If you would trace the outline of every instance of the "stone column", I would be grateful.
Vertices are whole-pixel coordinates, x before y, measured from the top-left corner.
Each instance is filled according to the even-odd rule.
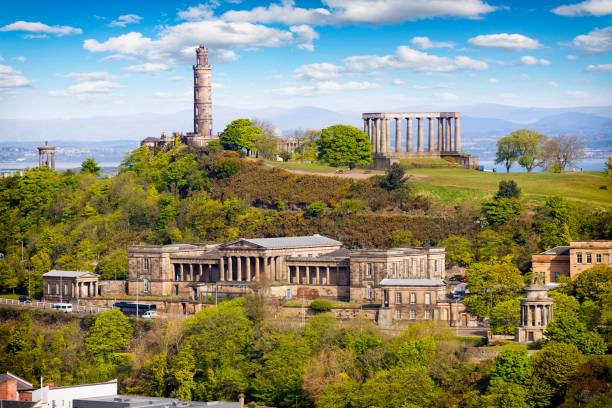
[[[444,151],[443,144],[443,120],[442,118],[438,118],[438,141],[437,150],[438,152],[442,152]]]
[[[246,258],[245,256],[246,266],[246,281],[251,281],[251,257],[247,256]]]
[[[413,127],[412,122],[412,118],[408,117],[407,120],[406,141],[406,152],[412,152],[413,147],[412,146],[412,129]]]
[[[452,152],[451,137],[451,118],[449,117],[447,118],[446,119],[446,129],[445,136],[446,134],[445,141],[445,150],[448,152]]]
[[[330,270],[329,266],[326,266],[326,285],[330,285]]]
[[[320,279],[320,267],[318,266],[316,266],[316,284],[319,285],[321,284]],[[396,120],[397,122],[397,119]]]
[[[423,119],[425,118],[417,118],[418,122],[418,135],[417,150],[418,152],[422,152],[424,151],[423,130]]]
[[[305,276],[306,284],[310,284],[310,269],[308,265],[306,265],[305,268],[306,273]]]
[[[455,118],[455,151],[460,153],[461,149],[461,144],[460,125],[460,117],[458,116],[456,117]]]
[[[228,281],[232,281],[233,279],[233,260],[232,256],[229,256],[228,259]]]
[[[52,167],[50,168],[55,169],[55,152],[52,152],[51,161],[51,165]]]
[[[386,137],[385,152],[391,152],[390,135],[390,120],[391,119],[387,118],[385,120],[385,133]]]
[[[395,127],[396,125],[395,134],[395,152],[401,152],[401,123],[402,119],[400,118],[395,118]]]
[[[434,127],[433,129],[434,123],[434,118],[430,117],[428,119],[428,126],[429,134],[428,147],[427,151],[430,152],[435,151],[434,140]]]
[[[363,119],[364,123],[364,131],[369,137],[369,132],[368,119]]]
[[[219,259],[219,280],[224,282],[225,278],[224,262],[224,258],[222,255]]]
[[[379,146],[378,139],[378,126],[377,128],[378,123],[378,119],[377,118],[373,118],[371,119],[371,123],[372,143],[374,152],[378,152],[378,144]]]
[[[260,258],[259,256],[255,258],[255,279],[256,281],[260,281]]]
[[[242,258],[241,256],[237,256],[236,258],[237,270],[237,281],[242,281]]]
[[[380,126],[379,129],[379,143],[378,150],[381,154],[385,152],[385,122],[384,118],[380,118],[378,121]]]

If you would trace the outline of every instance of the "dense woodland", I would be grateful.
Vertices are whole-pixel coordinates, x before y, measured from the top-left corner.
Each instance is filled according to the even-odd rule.
[[[161,152],[142,147],[127,155],[116,177],[102,177],[94,160],[86,160],[79,172],[56,172],[45,167],[28,170],[25,175],[0,180],[0,267],[0,291],[41,295],[41,275],[51,268],[93,270],[104,279],[124,279],[127,274],[127,245],[140,243],[163,244],[175,242],[227,241],[236,238],[320,233],[343,241],[349,247],[386,247],[404,245],[441,245],[447,249],[447,263],[467,267],[468,282],[474,295],[464,300],[477,316],[489,320],[495,333],[512,333],[517,324],[521,287],[530,280],[530,254],[577,239],[611,239],[612,212],[550,196],[545,202],[526,202],[514,182],[502,182],[497,193],[481,203],[441,204],[414,192],[401,167],[366,180],[298,175],[272,168],[215,145],[202,152],[178,144]],[[47,380],[67,385],[119,378],[122,392],[200,400],[235,399],[238,392],[246,392],[248,401],[279,407],[447,407],[610,406],[612,366],[608,350],[612,323],[612,268],[597,266],[551,294],[556,300],[555,320],[549,327],[548,342],[530,358],[525,348],[507,348],[493,363],[479,364],[465,362],[462,350],[467,343],[433,322],[416,324],[398,337],[388,337],[367,321],[339,322],[331,313],[320,313],[301,326],[298,322],[275,318],[275,307],[258,295],[223,302],[183,321],[138,322],[113,309],[97,317],[79,319],[65,315],[0,309],[0,371],[8,370],[37,384],[41,375]]]

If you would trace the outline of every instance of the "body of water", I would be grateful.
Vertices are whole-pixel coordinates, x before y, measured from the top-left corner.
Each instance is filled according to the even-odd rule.
[[[606,159],[584,159],[575,170],[578,171],[598,171],[604,171]],[[504,164],[495,164],[494,160],[479,160],[479,164],[484,166],[486,170],[491,170],[496,169],[496,173],[497,172],[505,173],[506,171]],[[516,173],[527,172],[524,168],[515,163],[510,170],[511,173]],[[540,168],[537,168],[532,171],[535,172],[541,172],[544,171]],[[572,171],[571,167],[570,169],[565,169]]]

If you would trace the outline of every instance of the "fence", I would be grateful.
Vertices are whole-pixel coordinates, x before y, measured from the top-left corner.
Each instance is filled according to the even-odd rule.
[[[36,301],[26,302],[22,302],[16,299],[4,298],[0,297],[0,305],[8,305],[25,308],[33,308],[47,310],[54,310],[52,306],[55,303],[49,302]],[[73,304],[73,308],[72,313],[87,314],[92,314],[101,313],[107,310],[107,308],[104,308],[92,306],[85,306],[81,305]]]

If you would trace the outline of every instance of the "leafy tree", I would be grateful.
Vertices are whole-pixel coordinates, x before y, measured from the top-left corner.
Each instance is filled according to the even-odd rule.
[[[339,125],[335,125],[322,130],[321,135],[317,142],[318,152],[318,158],[328,163],[333,166],[346,166],[352,169],[358,165],[369,165],[372,161],[372,148],[368,136],[361,130],[351,126]]]
[[[220,142],[223,147],[228,150],[235,150],[233,151],[242,150],[250,151],[253,149],[256,138],[263,135],[263,131],[258,127],[253,125],[253,123],[248,119],[236,119],[227,125],[220,137]]]
[[[518,325],[520,317],[520,303],[518,298],[512,299],[500,302],[491,309],[490,314],[490,323],[493,333],[498,334],[506,334],[510,335],[514,334],[515,330]]]
[[[96,318],[96,320],[85,340],[85,347],[88,353],[94,356],[98,356],[108,360],[113,354],[118,352],[125,347],[129,346],[133,328],[130,324],[129,319],[117,308],[113,308],[106,311]]]
[[[277,147],[277,139],[273,136],[266,133],[261,133],[263,134],[255,135],[253,143],[253,151],[257,153],[258,157],[262,157],[271,160],[275,158],[278,150]]]
[[[192,401],[192,391],[195,386],[194,380],[195,370],[195,358],[193,354],[193,349],[188,345],[173,356],[169,372],[176,382],[177,386],[176,393],[176,398],[183,401]]]
[[[542,149],[548,139],[546,135],[527,129],[521,129],[511,133],[511,135],[514,139],[515,147],[519,156],[518,160],[518,164],[523,167],[529,172],[541,165],[544,161]]]
[[[521,195],[521,190],[517,184],[514,180],[500,180],[498,190],[494,197],[494,199],[506,198],[510,198],[519,199]]]
[[[390,169],[386,171],[385,177],[382,179],[380,184],[382,188],[390,191],[395,190],[401,187],[407,180],[407,178],[404,178],[405,170],[399,163],[393,163]]]
[[[472,249],[472,245],[470,241],[464,238],[456,236],[450,236],[437,244],[439,245],[437,246],[445,248],[446,260],[449,263],[454,263],[468,266],[474,261],[474,255]]]
[[[584,143],[580,138],[576,136],[558,135],[549,140],[545,145],[544,150],[544,156],[546,160],[546,168],[550,170],[555,169],[559,169],[560,172],[564,172],[567,167],[577,167],[577,164],[581,161],[584,156]]]
[[[578,274],[572,284],[572,289],[575,293],[577,298],[582,302],[589,300],[597,302],[600,302],[604,296],[610,294],[606,290],[606,286],[605,284],[612,281],[612,267],[605,264],[599,264],[585,270]]]
[[[512,253],[514,243],[510,236],[497,232],[490,228],[488,228],[481,231],[476,238],[476,248],[477,258],[479,262],[483,262],[491,260],[495,258],[501,258]]]
[[[576,371],[567,387],[564,406],[568,406],[603,407],[612,405],[612,389],[609,387],[612,382],[612,359],[605,357],[596,357],[588,360]]]
[[[241,162],[239,159],[230,157],[221,157],[214,163],[212,168],[214,173],[217,178],[222,179],[229,178],[237,174],[241,167]]]
[[[516,143],[514,137],[510,136],[506,136],[497,142],[497,149],[495,163],[498,164],[503,163],[508,173],[513,164],[518,160],[519,154],[516,147]]]
[[[88,158],[82,162],[81,167],[81,172],[91,174],[97,176],[99,175],[101,168],[95,161],[94,158]]]
[[[281,152],[279,155],[279,157],[284,161],[282,162],[287,162],[291,159],[292,155],[291,153],[287,152]]]
[[[609,156],[605,164],[605,169],[604,171],[606,175],[608,178],[612,178],[612,156]]]
[[[482,208],[488,222],[492,225],[500,225],[505,224],[521,212],[522,206],[521,202],[515,198],[497,198],[499,199],[489,200],[482,204]]]
[[[490,373],[491,379],[499,379],[505,382],[509,382],[521,385],[524,384],[529,374],[529,356],[526,350],[509,350],[511,349],[503,351],[494,358],[494,365]]]
[[[559,312],[555,313],[553,321],[548,324],[545,334],[547,343],[552,342],[572,344],[576,346],[583,354],[604,354],[606,349],[603,339],[596,333],[587,331],[584,323],[579,318],[576,312],[566,311],[568,312]]]
[[[128,258],[126,249],[122,248],[118,248],[108,253],[108,255],[104,256],[96,266],[95,273],[99,274],[101,280],[112,280],[116,279],[121,280],[128,278]]]
[[[414,235],[411,231],[399,229],[392,231],[390,238],[391,240],[391,247],[409,247],[419,245],[419,242],[414,239]]]
[[[316,217],[327,207],[326,204],[320,201],[317,201],[312,203],[308,206],[306,213],[304,214],[309,217]]]
[[[328,300],[324,299],[316,299],[311,302],[310,307],[312,309],[318,312],[328,312],[332,310],[334,305],[333,304],[333,303]]]
[[[507,408],[530,408],[528,401],[528,394],[524,387],[512,382],[507,382],[497,379],[493,379],[490,384],[485,395],[475,400],[475,406],[500,407]]]
[[[570,212],[570,205],[568,201],[559,196],[551,196],[546,199],[545,205],[539,209],[536,218],[536,228],[540,234],[539,248],[543,250],[547,250],[557,246],[569,245],[569,241],[571,240],[570,225],[573,221]]]

